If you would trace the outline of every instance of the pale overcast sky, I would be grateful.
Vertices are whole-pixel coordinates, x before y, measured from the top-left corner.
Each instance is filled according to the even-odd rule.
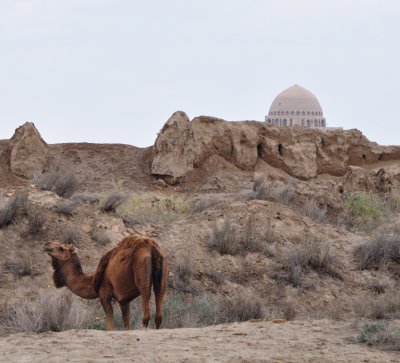
[[[165,122],[174,111],[183,110],[192,118],[199,115],[209,115],[231,120],[263,120],[275,95],[297,82],[318,96],[329,126],[360,129],[369,139],[384,144],[400,144],[400,0],[161,0],[157,1],[115,0],[0,0],[0,139],[10,138],[17,127],[26,121],[33,121],[47,143],[74,142],[93,142],[124,143],[139,146],[150,146]]]

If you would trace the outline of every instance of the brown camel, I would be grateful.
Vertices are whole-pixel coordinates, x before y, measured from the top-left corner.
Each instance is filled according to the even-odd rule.
[[[53,276],[54,285],[58,288],[66,286],[75,294],[86,299],[94,299],[99,298],[106,314],[107,330],[114,330],[112,299],[117,300],[120,305],[125,329],[130,329],[130,302],[140,295],[142,296],[143,318],[143,325],[147,328],[150,318],[149,304],[152,284],[155,296],[156,308],[155,324],[158,330],[162,321],[162,306],[166,288],[166,283],[168,272],[168,264],[167,259],[156,242],[146,237],[135,237],[131,236],[125,238],[115,247],[106,253],[100,260],[96,272],[92,274],[84,274],[78,257],[75,250],[72,246],[53,242],[46,243],[43,248],[51,257],[54,271]]]

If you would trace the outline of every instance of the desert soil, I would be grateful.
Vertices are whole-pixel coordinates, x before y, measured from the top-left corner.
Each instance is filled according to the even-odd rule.
[[[400,362],[399,353],[374,349],[358,344],[353,344],[357,331],[350,322],[340,322],[327,320],[317,321],[297,321],[282,323],[259,321],[236,324],[227,324],[203,328],[179,329],[170,330],[164,329],[158,331],[150,329],[125,332],[118,331],[110,332],[94,330],[72,330],[59,333],[27,334],[15,334],[0,339],[0,361],[5,362],[183,362],[380,362]]]

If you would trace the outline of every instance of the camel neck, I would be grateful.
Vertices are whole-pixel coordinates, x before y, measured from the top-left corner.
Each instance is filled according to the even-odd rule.
[[[98,293],[96,293],[93,287],[93,274],[88,275],[83,273],[79,258],[75,255],[77,257],[70,260],[62,266],[62,273],[65,281],[65,285],[76,295],[86,299],[93,299],[98,298]]]

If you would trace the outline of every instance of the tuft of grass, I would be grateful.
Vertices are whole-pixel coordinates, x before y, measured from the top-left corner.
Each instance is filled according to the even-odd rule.
[[[168,224],[185,216],[189,213],[190,207],[189,203],[183,197],[172,195],[166,195],[159,193],[143,193],[141,194],[134,194],[122,205],[118,208],[118,212],[123,215],[125,219],[129,220],[130,219],[138,223]]]
[[[95,194],[87,193],[74,193],[71,198],[72,201],[85,203],[90,204],[97,204],[100,202],[100,198]]]
[[[93,232],[92,237],[93,240],[100,245],[103,246],[109,245],[111,242],[111,240],[105,232],[101,230],[97,230]]]
[[[211,198],[209,199],[201,199],[195,202],[190,209],[190,213],[193,214],[199,213],[203,211],[220,203],[220,200],[216,198]]]
[[[28,213],[28,222],[27,233],[30,235],[35,235],[39,234],[42,230],[46,220],[45,214],[41,211],[37,211],[33,212]]]
[[[192,284],[192,279],[195,273],[194,266],[189,254],[184,255],[177,258],[174,265],[172,269],[173,273],[173,288],[178,291],[185,292],[194,292],[194,288]]]
[[[48,172],[34,176],[32,183],[36,185],[39,189],[44,190],[49,190],[54,192],[61,197],[68,198],[73,195],[76,190],[78,186],[78,182],[76,176],[70,171],[65,172]]]
[[[119,191],[114,191],[110,193],[109,193],[102,201],[100,205],[100,209],[105,212],[115,212],[118,207],[127,200],[128,197],[126,193]]]
[[[213,230],[208,242],[208,248],[211,250],[215,250],[221,254],[230,254],[234,255],[237,254],[238,250],[237,232],[228,219],[225,219],[221,225],[216,225]]]
[[[253,186],[253,190],[252,199],[265,200],[271,200],[272,196],[272,185],[262,177],[257,177],[254,182]]]
[[[356,316],[363,317],[371,319],[379,319],[400,318],[400,293],[396,292],[387,293],[383,293],[379,295],[369,296],[365,296],[361,298],[354,299],[352,302],[353,309]]]
[[[34,276],[37,274],[36,271],[35,266],[31,258],[28,254],[25,254],[15,261],[9,261],[4,263],[4,268],[10,272],[15,278],[19,278],[25,276]]]
[[[52,296],[48,295],[41,295],[33,301],[25,301],[8,310],[6,315],[1,324],[3,330],[9,333],[28,332],[64,331],[70,329],[84,328],[94,317],[92,312],[83,304],[70,293]]]
[[[321,222],[325,221],[327,215],[327,211],[326,207],[318,205],[318,203],[314,200],[311,199],[307,200],[303,207],[303,210],[307,216],[308,215],[311,218],[319,222]]]
[[[73,214],[74,209],[75,205],[75,201],[64,201],[66,202],[61,202],[55,205],[54,205],[52,209],[57,213],[62,214],[66,216],[72,216]]]
[[[295,196],[295,189],[293,185],[291,184],[286,184],[282,190],[280,194],[278,199],[280,203],[287,205],[293,203]]]
[[[265,314],[261,300],[255,296],[245,294],[239,295],[239,294],[229,299],[222,299],[219,303],[219,307],[218,322],[221,323],[235,322],[246,321],[253,319],[260,319],[264,318]]]
[[[306,241],[297,245],[293,245],[287,250],[286,250],[281,258],[283,266],[287,273],[285,280],[295,287],[301,286],[301,277],[303,273],[310,269],[315,271],[320,274],[327,275],[337,279],[342,279],[342,275],[339,271],[337,259],[332,254],[327,246],[317,241]]]
[[[74,245],[79,245],[80,240],[81,236],[79,232],[76,227],[70,227],[63,231],[63,233],[62,237],[63,243]]]
[[[17,214],[18,209],[25,209],[27,204],[28,196],[28,192],[24,190],[20,190],[15,193],[4,205],[0,206],[0,229],[7,225],[11,224],[15,221]]]
[[[375,269],[388,264],[393,263],[400,264],[400,235],[389,235],[385,233],[378,233],[373,236],[366,242],[355,249],[355,257],[358,268],[362,270],[364,269],[375,268]]]

